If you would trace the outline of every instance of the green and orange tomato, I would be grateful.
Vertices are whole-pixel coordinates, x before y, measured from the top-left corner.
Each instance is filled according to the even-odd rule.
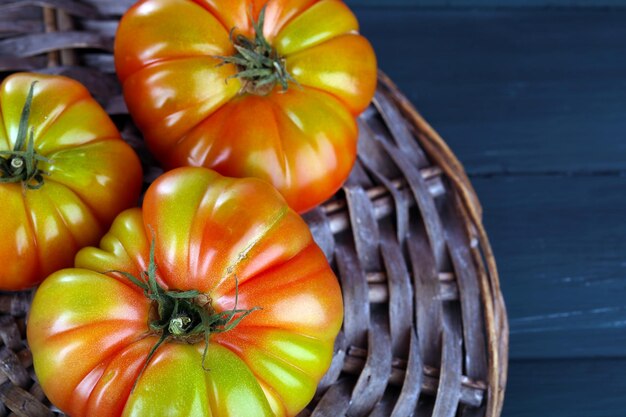
[[[5,78],[0,87],[0,200],[3,206],[0,219],[0,290],[18,290],[32,287],[56,270],[72,265],[76,253],[80,248],[97,243],[118,213],[136,204],[142,185],[142,170],[138,159],[133,150],[121,138],[116,126],[83,86],[76,81],[60,76],[21,73]]]
[[[115,44],[115,63],[129,110],[155,156],[167,169],[187,165],[209,167],[229,176],[261,178],[273,184],[296,211],[303,212],[326,200],[340,187],[348,176],[355,161],[358,132],[356,118],[370,103],[376,87],[377,67],[374,51],[366,39],[358,33],[359,25],[354,15],[341,0],[142,0],[131,8],[121,20]]]
[[[63,411],[74,417],[110,417],[181,416],[191,417],[294,416],[308,404],[331,361],[334,341],[343,319],[342,300],[339,285],[323,254],[313,240],[305,222],[288,205],[275,189],[259,179],[231,179],[203,168],[176,168],[157,179],[148,189],[142,208],[129,209],[118,216],[98,247],[83,248],[76,257],[76,268],[62,270],[48,277],[36,292],[29,318],[28,333],[36,373],[46,395]]]

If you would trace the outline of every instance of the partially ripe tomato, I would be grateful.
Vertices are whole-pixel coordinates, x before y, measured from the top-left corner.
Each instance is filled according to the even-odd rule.
[[[375,54],[367,40],[358,33],[359,26],[355,16],[341,0],[143,0],[132,7],[121,20],[115,44],[115,63],[130,113],[143,133],[150,149],[166,168],[188,165],[212,168],[225,175],[240,177],[257,177],[272,183],[296,211],[306,211],[332,196],[348,177],[355,160],[358,131],[355,119],[369,104],[375,91],[377,72]]]
[[[141,189],[142,173],[139,161],[135,153],[122,139],[113,122],[82,85],[68,78],[57,76],[21,73],[6,78],[0,87],[0,200],[3,204],[0,221],[0,290],[19,290],[34,286],[54,271],[72,265],[76,252],[84,246],[96,244],[118,213],[136,204]]]
[[[331,361],[334,341],[343,320],[342,299],[339,284],[320,249],[314,242],[306,224],[270,185],[257,179],[229,179],[202,168],[179,168],[157,179],[147,191],[142,209],[130,209],[119,215],[98,248],[84,248],[76,257],[76,269],[61,270],[46,279],[36,293],[29,316],[28,333],[36,374],[47,397],[72,417],[139,417],[154,416],[219,417],[294,416],[308,404]]]

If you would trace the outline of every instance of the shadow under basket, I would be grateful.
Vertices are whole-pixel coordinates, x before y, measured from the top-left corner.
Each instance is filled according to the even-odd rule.
[[[335,352],[330,369],[319,385],[317,395],[301,416],[373,416],[498,417],[501,412],[507,371],[508,325],[493,254],[482,224],[480,204],[463,168],[438,134],[433,130],[385,75],[380,73],[378,89],[373,103],[359,119],[360,136],[357,162],[349,180],[331,200],[303,216],[341,281],[345,306],[344,324],[335,345]],[[144,165],[146,186],[162,172],[147,151],[125,108],[113,67],[113,39],[119,18],[133,2],[126,0],[0,0],[0,77],[22,70],[67,75],[85,84],[116,122],[124,138],[136,149]],[[63,415],[46,398],[35,378],[30,354],[25,338],[26,320],[32,292],[0,293],[0,416],[42,417]]]

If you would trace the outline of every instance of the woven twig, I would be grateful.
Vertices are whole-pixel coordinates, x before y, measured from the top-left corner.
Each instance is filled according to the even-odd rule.
[[[360,118],[359,156],[353,174],[333,199],[304,215],[316,239],[341,279],[345,305],[345,318],[330,369],[318,387],[318,394],[301,416],[371,416],[498,417],[501,411],[507,370],[508,326],[493,254],[482,224],[480,204],[462,167],[441,138],[383,73],[379,75],[380,84],[373,104]],[[146,186],[162,172],[145,147],[128,114],[113,70],[112,44],[119,16],[132,4],[132,0],[0,0],[0,74],[26,70],[68,75],[84,83],[116,121],[125,139],[136,149],[144,164]],[[44,416],[63,415],[46,400],[32,370],[32,358],[25,344],[25,320],[32,293],[0,293],[0,416]]]

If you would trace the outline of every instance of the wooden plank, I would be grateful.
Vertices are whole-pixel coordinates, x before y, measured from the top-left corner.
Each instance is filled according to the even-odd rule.
[[[510,352],[512,358],[555,358],[593,356],[626,356],[626,176],[588,176],[576,177],[516,176],[512,177],[476,178],[473,182],[484,206],[485,223],[495,251],[511,325],[511,339]]]
[[[626,359],[574,359],[558,361],[511,361],[509,369],[509,381],[502,417],[537,417],[541,416],[560,417],[623,417],[626,409],[626,378],[623,377],[626,372]]]
[[[361,6],[388,7],[410,7],[414,8],[427,7],[469,7],[473,8],[482,7],[514,8],[543,7],[605,7],[609,6],[618,7],[624,7],[626,4],[626,0],[346,0],[346,2],[353,7]]]
[[[377,52],[381,68],[388,73],[448,142],[470,173],[599,172],[626,170],[626,142],[623,138],[626,131],[626,41],[626,10],[550,10],[546,11],[406,10],[380,8],[357,10],[363,33],[370,38]]]

